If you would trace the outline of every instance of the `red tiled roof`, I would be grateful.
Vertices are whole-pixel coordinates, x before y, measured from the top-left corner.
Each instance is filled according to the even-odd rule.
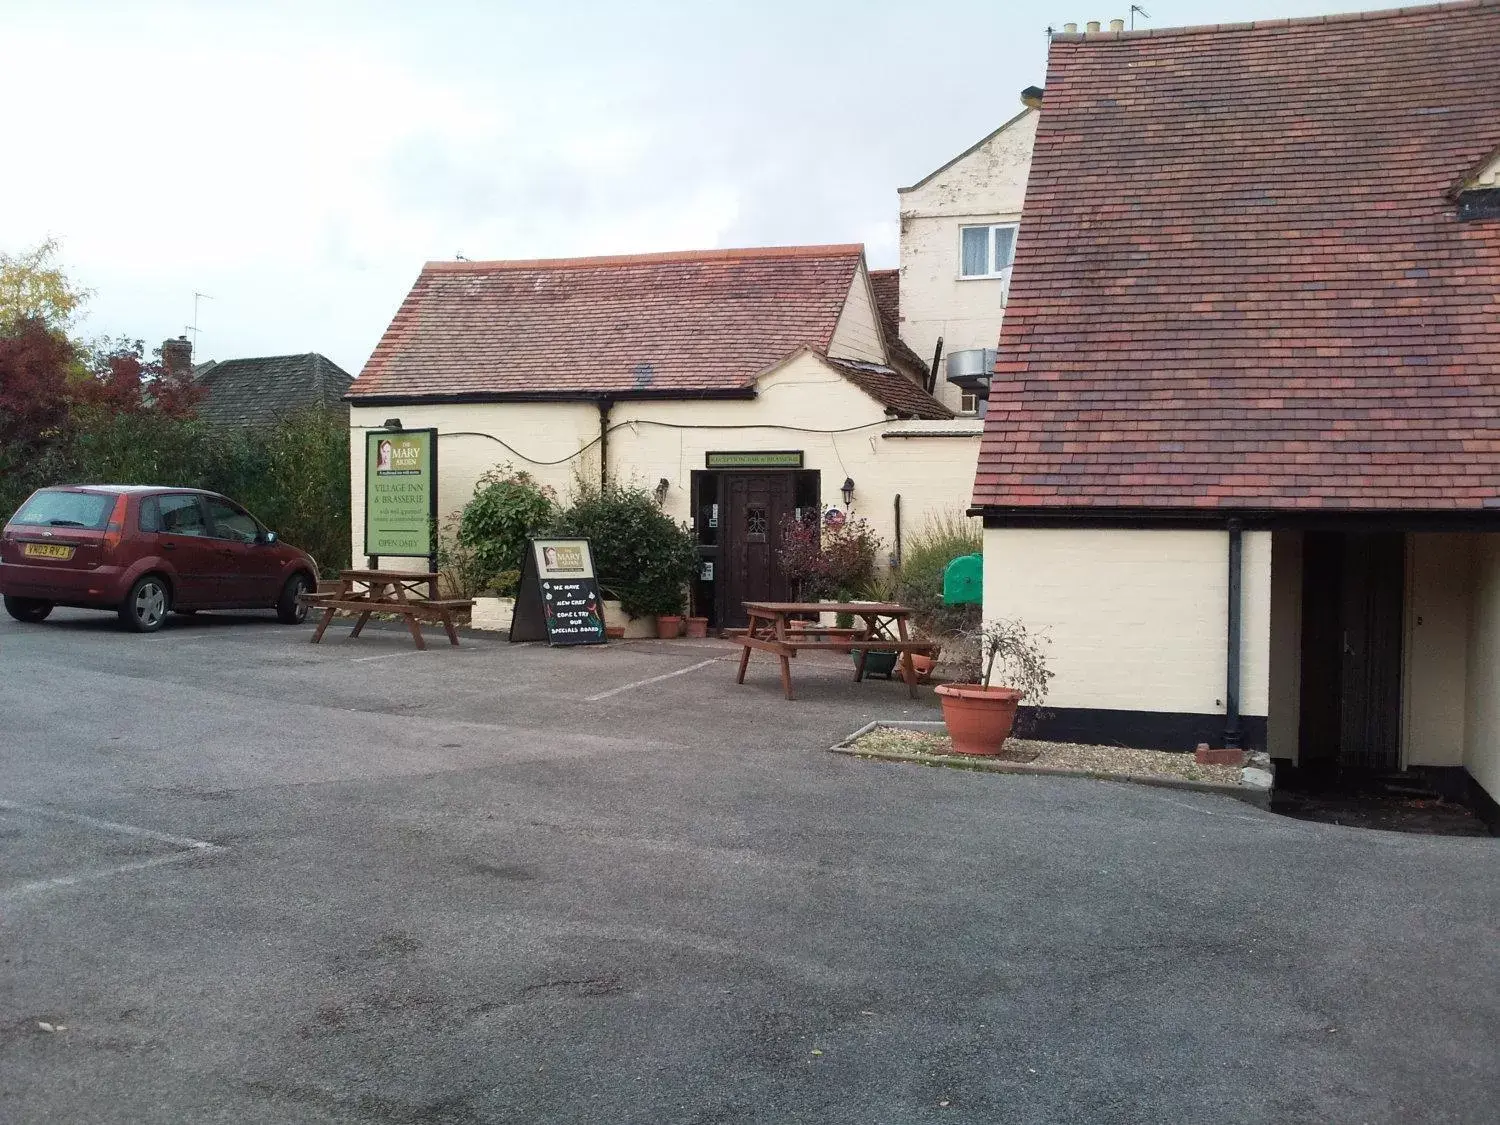
[[[889,366],[854,360],[826,357],[827,362],[857,386],[897,415],[906,418],[937,419],[952,419],[955,414],[900,371]]]
[[[902,340],[900,333],[899,294],[899,269],[872,271],[868,273],[875,299],[877,311],[893,366],[911,378],[925,383],[928,372],[928,363]]]
[[[991,507],[1425,510],[1500,508],[1500,221],[1457,221],[1452,186],[1500,144],[1500,2],[1472,2],[1353,16],[1200,29],[1055,36],[976,483],[975,503]]]
[[[428,263],[348,395],[351,400],[473,398],[542,394],[684,395],[749,391],[757,375],[803,345],[826,352],[864,252],[859,244],[749,249],[534,261]]]

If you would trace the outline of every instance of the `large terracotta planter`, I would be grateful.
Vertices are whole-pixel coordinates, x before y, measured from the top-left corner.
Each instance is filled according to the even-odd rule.
[[[697,639],[707,638],[709,622],[708,617],[695,617],[691,616],[686,618],[686,637]]]
[[[657,615],[657,635],[661,638],[676,638],[682,630],[684,620],[681,615]]]
[[[999,755],[1012,730],[1022,692],[1016,689],[1004,687],[987,687],[975,684],[939,684],[935,690],[941,699],[945,724],[952,740],[954,753],[974,755]]]

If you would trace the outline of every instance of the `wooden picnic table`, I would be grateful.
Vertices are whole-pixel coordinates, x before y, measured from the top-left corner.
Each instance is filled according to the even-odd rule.
[[[899,652],[901,672],[913,699],[917,697],[917,676],[911,659],[912,653],[933,653],[937,646],[931,643],[910,640],[906,626],[911,610],[895,603],[859,602],[843,603],[743,602],[749,621],[748,628],[729,634],[743,649],[736,682],[743,684],[752,650],[766,651],[778,657],[785,696],[789,700],[794,699],[789,660],[801,649],[857,652],[854,681],[863,680],[866,658],[870,650]],[[863,626],[849,628],[827,627],[802,618],[827,612],[845,614],[863,621]],[[889,636],[893,627],[898,635]]]
[[[423,650],[427,647],[420,628],[421,621],[442,623],[452,646],[460,645],[452,616],[456,610],[474,605],[470,599],[437,599],[438,574],[359,569],[351,569],[340,572],[338,591],[302,595],[309,608],[324,610],[324,615],[311,639],[311,643],[319,643],[336,613],[342,612],[359,615],[350,635],[357,638],[373,613],[387,613],[400,616],[405,620],[417,649]]]

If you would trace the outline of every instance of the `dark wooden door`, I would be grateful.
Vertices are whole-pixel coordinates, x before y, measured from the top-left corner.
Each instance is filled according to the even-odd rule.
[[[721,478],[725,498],[722,509],[724,516],[720,530],[720,560],[725,572],[719,586],[719,621],[730,627],[746,625],[743,601],[783,601],[789,598],[788,585],[777,562],[783,519],[792,512],[794,501],[794,476],[790,473],[761,474],[727,473]]]
[[[1345,536],[1342,599],[1343,635],[1340,738],[1341,764],[1350,770],[1391,771],[1399,769],[1400,739],[1399,733],[1404,592],[1404,538],[1398,533]]]
[[[1307,533],[1303,546],[1303,619],[1299,766],[1311,772],[1385,772],[1400,768],[1401,672],[1404,599],[1404,537],[1399,534],[1355,534]]]

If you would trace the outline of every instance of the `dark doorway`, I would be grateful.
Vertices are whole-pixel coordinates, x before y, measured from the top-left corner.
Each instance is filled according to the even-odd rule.
[[[785,518],[817,518],[820,474],[816,471],[706,471],[694,473],[694,514],[702,568],[693,592],[696,612],[708,616],[714,628],[745,626],[744,601],[787,601],[793,595],[777,561]]]
[[[1393,772],[1400,768],[1401,673],[1404,600],[1405,540],[1400,533],[1362,534],[1308,532],[1303,543],[1301,718],[1299,734],[1299,770],[1322,775]]]

